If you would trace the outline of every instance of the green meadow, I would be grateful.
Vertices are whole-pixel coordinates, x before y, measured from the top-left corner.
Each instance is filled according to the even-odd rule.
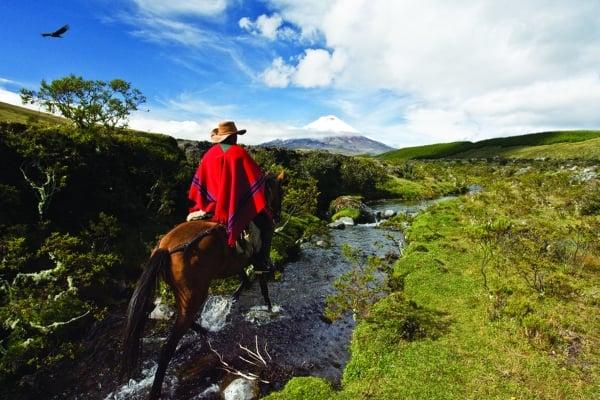
[[[341,388],[335,389],[318,378],[295,378],[280,392],[269,395],[268,399],[573,399],[599,399],[600,394],[600,188],[597,178],[585,180],[584,167],[565,168],[558,162],[538,162],[529,164],[467,163],[438,161],[425,164],[424,168],[441,166],[459,179],[484,185],[484,192],[441,203],[414,218],[406,234],[408,246],[390,271],[387,296],[375,302],[368,314],[358,321],[351,344],[351,359],[344,372]],[[407,219],[399,216],[397,223]]]
[[[576,149],[581,149],[586,147],[582,142],[600,138],[600,131],[590,130],[574,130],[572,131],[542,132],[510,137],[488,139],[477,142],[456,142],[410,147],[388,152],[378,156],[380,159],[393,162],[415,159],[426,159],[457,158],[461,159],[502,157],[507,158],[531,158],[541,157],[580,158],[597,157],[597,153],[589,153],[579,154]],[[598,149],[596,142],[590,146]],[[580,146],[575,146],[576,142]]]

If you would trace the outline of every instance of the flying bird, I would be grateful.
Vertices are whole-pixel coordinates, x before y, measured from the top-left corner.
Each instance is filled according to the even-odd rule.
[[[69,30],[69,26],[68,23],[57,30],[53,32],[49,33],[42,33],[42,36],[45,37],[63,38],[64,37],[60,35],[62,35]]]

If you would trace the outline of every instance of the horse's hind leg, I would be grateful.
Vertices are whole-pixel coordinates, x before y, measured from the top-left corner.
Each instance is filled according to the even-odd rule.
[[[178,314],[177,318],[166,343],[162,347],[157,370],[155,374],[153,383],[149,398],[151,400],[155,400],[160,398],[161,389],[167,367],[183,334],[188,330],[192,322],[192,318],[187,315]]]
[[[208,287],[204,290],[192,292],[189,300],[185,301],[180,297],[177,302],[178,307],[177,318],[167,341],[162,348],[158,366],[149,398],[152,400],[157,400],[160,396],[162,385],[168,364],[172,357],[181,338],[194,324],[196,316],[207,295]]]

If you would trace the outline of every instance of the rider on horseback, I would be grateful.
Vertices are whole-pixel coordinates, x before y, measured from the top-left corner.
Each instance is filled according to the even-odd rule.
[[[265,176],[256,163],[244,149],[237,145],[237,135],[243,135],[247,130],[238,130],[232,121],[220,122],[211,133],[211,140],[214,144],[204,155],[193,178],[188,197],[194,204],[189,210],[188,221],[195,219],[208,219],[223,224],[227,230],[228,245],[234,247],[243,231],[253,221],[260,231],[261,246],[259,252],[254,257],[256,271],[270,271],[271,265],[269,256],[273,231],[273,216],[267,205],[265,193]]]

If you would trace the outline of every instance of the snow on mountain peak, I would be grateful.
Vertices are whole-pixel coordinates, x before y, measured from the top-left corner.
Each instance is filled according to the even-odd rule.
[[[337,117],[333,115],[326,115],[328,116],[323,116],[312,122],[304,126],[303,128],[308,130],[324,132],[343,133],[353,133],[358,134],[359,132],[354,128],[343,121]]]

